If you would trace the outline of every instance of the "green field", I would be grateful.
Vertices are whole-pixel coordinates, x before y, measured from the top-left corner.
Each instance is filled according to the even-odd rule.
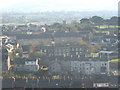
[[[109,60],[109,62],[120,62],[120,59],[111,59],[113,60]]]

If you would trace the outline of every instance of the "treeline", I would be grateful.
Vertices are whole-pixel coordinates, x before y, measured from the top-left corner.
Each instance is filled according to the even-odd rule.
[[[105,19],[99,16],[93,16],[90,18],[83,18],[78,22],[75,21],[70,23],[71,24],[66,23],[68,22],[64,20],[62,24],[57,22],[52,24],[53,25],[49,25],[48,27],[55,30],[62,30],[66,31],[64,30],[68,31],[77,32],[75,31],[87,30],[90,31],[88,30],[99,29],[101,28],[101,25],[107,26],[104,28],[108,28],[109,30],[110,26],[114,26],[116,29],[116,26],[120,26],[118,25],[119,17],[115,16],[114,16],[109,19]],[[96,27],[97,26],[99,27]]]
[[[98,26],[100,27],[100,25],[107,25],[109,29],[110,24],[111,25],[116,26],[118,26],[118,21],[119,17],[115,16],[114,16],[109,19],[103,19],[102,17],[96,16],[94,16],[90,18],[82,18],[80,21],[81,24],[88,24]]]
[[[83,31],[89,31],[95,29],[101,29],[101,25],[104,25],[106,29],[107,27],[109,30],[110,26],[113,26],[116,31],[117,27],[115,26],[120,26],[119,19],[119,17],[115,16],[112,17],[108,19],[104,19],[103,17],[97,16],[93,16],[89,18],[83,18],[79,20],[75,21],[73,21],[70,23],[69,24],[67,20],[63,20],[63,21],[62,23],[58,22],[56,22],[50,25],[48,24],[43,25],[45,24],[41,25],[47,29],[45,30],[53,30],[58,31],[56,30],[61,31],[68,31],[72,32]],[[36,26],[33,28],[33,32],[37,27],[41,27],[41,26],[34,23],[35,24],[31,24],[34,22],[26,22],[30,24],[29,25],[27,25],[26,27],[27,30],[27,27],[28,26],[29,26],[29,28],[32,28],[32,26]],[[24,19],[20,19],[23,21],[24,21],[25,17],[22,18]],[[27,24],[25,23],[23,23],[25,24],[21,26],[23,26]]]

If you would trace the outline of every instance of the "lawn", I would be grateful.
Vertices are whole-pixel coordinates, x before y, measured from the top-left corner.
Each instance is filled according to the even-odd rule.
[[[111,59],[113,60],[109,60],[109,62],[120,62],[120,59]]]

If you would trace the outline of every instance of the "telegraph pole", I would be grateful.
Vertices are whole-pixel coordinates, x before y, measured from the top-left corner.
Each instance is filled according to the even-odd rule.
[[[53,55],[54,59],[55,59],[54,55],[55,57],[54,53],[54,49],[55,43],[54,32],[52,34],[52,38],[51,42],[53,50]]]

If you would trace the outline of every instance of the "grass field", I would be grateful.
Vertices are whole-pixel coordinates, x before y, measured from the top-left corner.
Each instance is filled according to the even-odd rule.
[[[109,62],[120,62],[120,59],[111,59],[113,60],[109,60]]]
[[[108,28],[108,26],[106,25],[102,25],[101,24],[100,29],[103,29]],[[109,26],[110,29],[111,28],[120,28],[120,26]],[[99,26],[95,26],[98,27],[99,29]]]
[[[26,23],[0,23],[0,26],[5,25],[26,25]],[[33,22],[31,23],[27,23],[29,24],[42,25],[46,24],[43,22]]]

